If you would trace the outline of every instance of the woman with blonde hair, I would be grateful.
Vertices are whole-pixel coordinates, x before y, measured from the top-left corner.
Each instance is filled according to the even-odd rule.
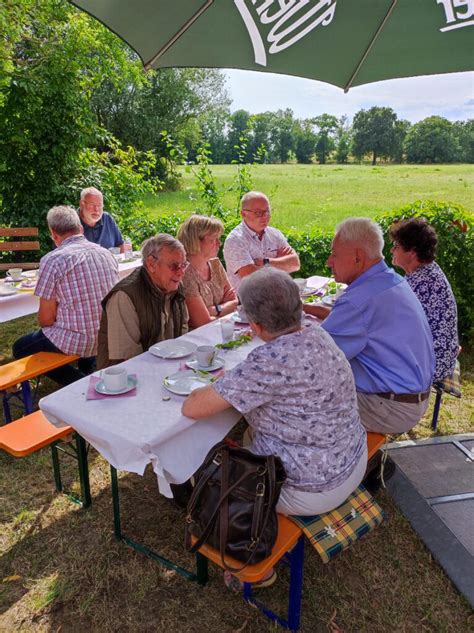
[[[237,296],[228,279],[226,272],[217,256],[221,244],[220,239],[224,228],[222,222],[217,218],[195,214],[190,217],[180,226],[177,237],[185,248],[190,265],[187,269],[183,281],[186,303],[189,314],[189,324],[191,328],[196,328],[222,316],[229,314],[234,311],[238,303]]]

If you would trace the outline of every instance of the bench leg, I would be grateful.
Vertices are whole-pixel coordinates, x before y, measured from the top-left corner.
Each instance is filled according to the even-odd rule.
[[[61,478],[59,456],[56,442],[51,445],[51,454],[53,466],[53,470],[56,490],[61,493],[63,490]]]
[[[198,552],[196,552],[196,572],[197,580],[198,584],[202,586],[206,585],[208,578],[208,559],[204,556]]]
[[[33,409],[32,395],[29,381],[25,381],[21,383],[22,397],[24,405],[25,413],[26,414],[32,413]]]
[[[4,414],[5,422],[7,424],[11,423],[12,419],[11,417],[11,413],[8,400],[8,395],[6,391],[2,391],[2,402]]]
[[[289,554],[290,562],[290,582],[289,591],[288,614],[288,628],[292,631],[298,631],[300,624],[301,600],[303,579],[304,561],[304,535],[301,535],[297,543],[293,549]]]
[[[436,430],[437,426],[440,407],[441,404],[442,392],[441,390],[436,390],[436,397],[434,407],[432,420],[431,425],[432,430]]]

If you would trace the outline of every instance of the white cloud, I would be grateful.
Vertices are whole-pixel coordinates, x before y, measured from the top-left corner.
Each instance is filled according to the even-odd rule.
[[[387,106],[393,108],[399,117],[407,119],[413,123],[432,115],[440,115],[452,120],[462,120],[474,117],[474,72],[470,72],[390,80],[353,88],[346,94],[339,88],[317,81],[288,76],[237,70],[225,71],[230,96],[233,100],[232,110],[245,109],[253,113],[291,108],[297,118],[307,118],[326,112],[339,116],[346,114],[352,117],[359,109],[375,106]]]

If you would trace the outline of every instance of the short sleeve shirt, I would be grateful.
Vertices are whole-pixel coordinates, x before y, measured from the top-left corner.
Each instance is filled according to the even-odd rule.
[[[361,457],[366,441],[366,435],[359,419],[354,381],[349,363],[328,334],[318,326],[314,325],[297,332],[281,336],[253,350],[245,360],[214,383],[214,389],[244,416],[252,430],[252,451],[264,455],[272,454],[280,457],[286,469],[288,485],[301,491],[316,492],[328,491],[342,484],[350,475]]]
[[[114,257],[105,249],[88,241],[81,235],[75,235],[64,240],[59,247],[44,256],[40,262],[38,282],[35,291],[36,296],[46,299],[55,299],[57,303],[56,322],[51,326],[41,328],[46,337],[64,353],[89,357],[96,354],[98,332],[102,310],[101,301],[118,281],[118,266]]]
[[[201,297],[208,308],[212,306],[223,302],[226,287],[230,286],[227,275],[219,259],[215,257],[209,261],[210,275],[210,280],[203,280],[192,264],[188,266],[183,281],[184,291],[186,298],[191,297]]]
[[[93,228],[81,221],[86,239],[105,248],[120,247],[124,241],[119,228],[112,216],[105,211],[100,219]]]
[[[432,333],[436,363],[434,380],[441,380],[451,375],[454,371],[459,345],[457,327],[457,307],[454,295],[448,280],[436,261],[429,264],[419,266],[417,270],[407,275],[406,280],[418,298],[425,312]]]
[[[289,247],[288,242],[282,233],[278,229],[271,227],[267,227],[264,232],[261,240],[256,232],[252,230],[243,222],[242,222],[230,232],[224,243],[224,257],[227,271],[231,285],[237,290],[241,282],[241,278],[237,274],[238,270],[248,265],[253,264],[255,259],[260,259],[276,257],[279,251],[285,247]]]

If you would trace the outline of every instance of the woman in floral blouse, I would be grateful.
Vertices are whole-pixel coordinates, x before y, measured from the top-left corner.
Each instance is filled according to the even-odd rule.
[[[394,245],[391,250],[393,264],[403,269],[406,273],[406,279],[422,305],[426,314],[430,327],[433,339],[436,362],[434,381],[439,381],[449,376],[453,373],[459,349],[457,326],[457,305],[450,284],[442,270],[434,260],[436,255],[437,237],[435,230],[423,218],[414,218],[394,224],[390,230],[390,235]]]
[[[183,281],[186,303],[189,314],[189,324],[191,328],[196,328],[222,316],[232,313],[237,306],[238,302],[237,296],[229,281],[225,270],[217,256],[219,249],[223,226],[219,219],[195,214],[189,217],[180,227],[177,236],[185,248],[190,265],[187,269]]]

